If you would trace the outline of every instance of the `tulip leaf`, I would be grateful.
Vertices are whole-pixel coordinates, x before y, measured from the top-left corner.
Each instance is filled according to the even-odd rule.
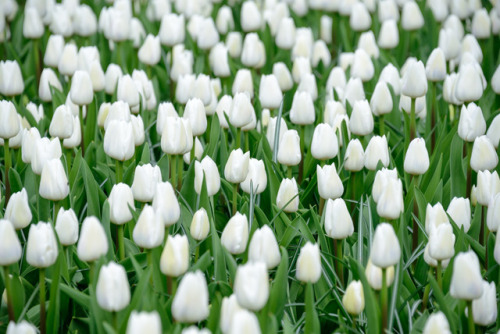
[[[448,320],[450,325],[451,332],[456,334],[457,330],[456,325],[459,321],[457,313],[452,311],[448,306],[454,305],[449,301],[453,298],[444,295],[436,280],[430,272],[428,276],[429,283],[432,289],[433,294],[439,307],[439,310],[443,312]]]
[[[281,247],[281,260],[276,272],[271,288],[270,297],[269,296],[268,307],[270,311],[271,309],[280,323],[282,319],[285,305],[287,300],[288,282],[288,278],[289,262],[288,253],[285,247]]]
[[[87,210],[87,216],[94,216],[99,217],[100,215],[99,194],[98,191],[98,185],[95,180],[89,167],[84,159],[82,159],[81,162],[83,178],[86,191],[87,205],[88,205]]]
[[[64,261],[64,257],[60,253],[55,264],[51,267],[52,271],[52,280],[50,288],[50,297],[48,310],[47,317],[47,333],[56,333],[60,325],[60,312],[61,314],[60,305],[60,295],[59,288],[61,261]]]

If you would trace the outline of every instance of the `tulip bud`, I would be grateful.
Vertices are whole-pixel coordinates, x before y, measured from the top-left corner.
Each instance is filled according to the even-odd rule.
[[[52,13],[51,14],[53,19],[51,20],[49,28],[52,33],[62,35],[65,37],[70,37],[73,33],[73,29],[71,15],[69,10],[64,5],[60,4],[61,5],[54,5],[52,9]],[[71,9],[74,10],[74,8]]]
[[[373,264],[370,257],[366,266],[365,272],[369,285],[375,290],[381,290],[382,286],[382,269],[379,267]],[[391,267],[385,268],[386,272],[386,282],[387,286],[392,285],[394,278],[394,266],[389,266]]]
[[[492,196],[492,197],[489,203],[487,213],[487,221],[486,219],[488,230],[492,232],[497,232],[500,226],[500,193],[495,194],[497,195]]]
[[[60,159],[52,159],[47,161],[44,165],[41,175],[41,179],[40,183],[39,192],[40,196],[46,199],[56,201],[63,200],[69,193],[69,185],[65,170]]]
[[[423,330],[423,334],[432,334],[436,333],[447,334],[451,334],[451,333],[448,321],[445,315],[440,311],[439,311],[430,315],[428,319]]]
[[[312,96],[307,92],[296,92],[293,99],[292,106],[290,113],[290,119],[292,123],[301,125],[305,125],[314,123],[315,119],[315,113],[313,101]]]
[[[233,32],[229,32],[226,38],[226,43],[225,43],[228,50],[229,55],[233,58],[239,58],[241,54],[242,44],[242,37],[240,32],[232,31]]]
[[[261,228],[256,230],[253,235],[249,245],[248,254],[250,261],[255,262],[261,261],[265,263],[268,269],[272,269],[276,267],[280,263],[281,257],[279,247],[275,236],[269,225],[265,225]]]
[[[247,309],[253,311],[258,311],[266,305],[269,295],[269,280],[265,262],[249,262],[244,265],[239,265],[236,272],[236,276],[234,284],[234,292],[237,298],[238,304]]]
[[[353,63],[351,67],[351,77],[355,78],[359,78],[364,82],[368,81],[372,79],[374,75],[374,68],[373,63],[370,57],[365,50],[361,49],[357,49],[354,55]]]
[[[17,112],[13,103],[9,101],[3,100],[0,103],[0,137],[3,139],[9,139],[15,137],[19,133],[20,129],[20,124]]]
[[[10,221],[13,225],[16,230],[22,229],[29,225],[32,218],[32,214],[29,205],[27,193],[25,187],[19,192],[12,194],[7,205],[5,212],[4,218]]]
[[[344,295],[342,299],[342,303],[344,307],[348,313],[355,316],[360,314],[363,310],[365,306],[363,287],[361,281],[352,281],[347,287]]]
[[[359,171],[363,168],[365,159],[364,154],[363,148],[359,139],[353,139],[348,144],[344,158],[344,169],[350,171],[354,172]]]
[[[470,200],[467,198],[460,198],[454,197],[451,201],[446,212],[457,225],[459,229],[463,226],[465,234],[469,231],[471,223],[471,215]]]
[[[371,111],[370,106],[367,100],[355,101],[354,105],[350,120],[349,126],[352,133],[361,136],[367,135],[373,132],[374,124],[373,116]]]
[[[388,178],[387,181],[386,188],[382,192],[378,201],[377,206],[377,212],[379,216],[388,219],[397,219],[404,210],[404,205],[402,183],[400,179]]]
[[[397,180],[398,178],[397,171],[396,169],[390,170],[391,169],[382,168],[381,170],[377,171],[374,181],[372,191],[372,198],[374,199],[375,203],[378,203],[381,196],[384,191],[387,187],[389,179],[393,179]]]
[[[173,46],[183,42],[185,38],[185,20],[183,15],[178,15],[174,13],[168,13],[170,14],[165,14],[162,18],[160,27],[158,35],[160,38],[161,44],[168,46]]]
[[[289,213],[298,211],[299,201],[298,189],[297,184],[294,178],[291,179],[283,179],[280,185],[277,196],[276,200],[276,204],[279,209]]]
[[[150,164],[146,164],[141,166],[137,166],[134,173],[134,178],[133,183],[131,188],[133,193],[134,199],[141,202],[152,202],[157,183],[161,182],[161,171],[159,166],[153,166]]]
[[[205,110],[203,103],[200,99],[196,98],[188,100],[185,108],[183,118],[189,120],[191,127],[193,136],[199,136],[205,133],[207,126],[207,122]]]
[[[261,14],[254,1],[245,1],[241,7],[241,26],[244,32],[249,32],[259,30],[262,25],[262,18]]]
[[[83,105],[87,105],[91,103],[93,98],[93,87],[91,79],[88,73],[84,71],[78,70],[74,74],[71,84],[70,94],[72,102],[76,104],[81,106]]]
[[[5,60],[7,61],[0,61],[0,93],[8,97],[15,96],[22,94],[24,90],[24,82],[19,64],[15,61]]]
[[[483,293],[483,289],[482,280],[478,257],[471,249],[470,251],[460,253],[455,257],[453,271],[450,286],[450,293],[452,297],[469,301],[480,298]]]
[[[352,106],[353,106],[356,101],[365,99],[365,95],[363,87],[363,83],[359,77],[351,77],[347,83],[344,91],[344,95],[342,98],[342,102],[345,106],[347,102]]]
[[[141,62],[147,65],[154,66],[159,62],[161,54],[160,41],[159,36],[154,36],[149,33],[141,47],[138,52],[138,57]]]
[[[210,66],[215,76],[222,77],[229,77],[231,73],[229,64],[228,59],[228,51],[226,47],[223,43],[218,43],[211,49],[209,59]]]
[[[296,29],[294,19],[289,17],[285,17],[280,21],[277,32],[275,38],[276,47],[287,50],[291,49],[294,45],[296,38]]]
[[[38,224],[30,226],[29,234],[26,249],[26,260],[31,266],[39,268],[46,268],[52,265],[57,261],[58,251],[57,241],[52,227],[49,223],[39,222]]]
[[[252,158],[250,158],[248,168],[248,173],[244,181],[240,185],[241,189],[245,192],[249,194],[252,192],[253,187],[253,194],[259,194],[263,192],[266,188],[267,184],[267,176],[265,166],[263,161]]]
[[[118,79],[117,92],[117,99],[121,101],[127,102],[131,108],[138,106],[140,103],[140,94],[135,83],[134,82],[131,76],[127,74],[123,76]]]
[[[234,97],[233,101],[229,115],[229,122],[234,126],[240,128],[248,124],[252,121],[252,116],[255,112],[253,107],[248,96],[244,93],[237,93]]]
[[[493,120],[490,125],[486,134],[486,135],[490,140],[493,144],[495,148],[498,148],[500,141],[500,117],[498,114]]]
[[[216,21],[216,25],[218,30],[220,34],[226,34],[234,29],[234,23],[232,11],[230,7],[228,6],[222,6],[217,13]]]
[[[414,138],[410,143],[407,151],[405,156],[404,165],[404,169],[406,173],[414,175],[422,175],[428,170],[430,162],[429,161],[429,156],[425,144],[425,140],[422,138]]]
[[[72,135],[73,131],[73,116],[70,110],[64,104],[55,109],[49,128],[49,132],[52,137],[59,137],[60,139],[64,139],[68,138]]]
[[[474,103],[470,103],[467,107],[463,106],[461,110],[458,128],[458,133],[461,138],[465,141],[472,142],[478,137],[484,135],[486,131],[486,123],[481,108]]]
[[[498,156],[495,149],[493,145],[487,136],[484,135],[476,138],[473,145],[470,163],[472,169],[477,172],[481,170],[492,170],[497,166],[498,162]]]
[[[202,208],[195,212],[193,216],[190,227],[190,231],[191,235],[195,240],[202,241],[207,237],[210,229],[209,219],[206,210]]]
[[[162,328],[161,319],[157,311],[147,312],[137,312],[135,310],[131,312],[128,322],[126,334],[130,334],[141,333],[141,332],[153,334],[162,334]]]
[[[477,177],[477,192],[476,194],[477,198],[477,202],[481,205],[488,206],[490,201],[496,194],[500,192],[500,179],[498,174],[495,170],[493,173],[487,170],[483,171],[479,171]]]
[[[374,265],[381,268],[387,268],[395,265],[399,262],[401,254],[401,249],[396,235],[393,226],[387,223],[382,223],[377,226],[373,240],[372,245],[370,257]]]
[[[6,334],[36,334],[38,331],[36,327],[25,320],[22,320],[16,324],[14,321],[10,321],[7,327],[7,329]]]
[[[466,64],[460,68],[457,79],[455,87],[455,95],[458,100],[467,102],[476,101],[480,99],[483,94],[484,89],[482,81],[481,74],[474,66],[473,64]]]
[[[108,241],[106,233],[101,223],[96,217],[91,216],[84,219],[81,228],[81,232],[77,247],[77,253],[78,257],[81,261],[92,262],[97,260],[108,252]]]
[[[323,123],[316,125],[311,144],[311,153],[314,158],[320,160],[326,160],[334,158],[338,152],[338,142],[337,138],[333,129],[330,125]]]
[[[382,22],[382,24],[379,33],[378,40],[378,44],[380,48],[385,49],[393,49],[398,46],[399,42],[399,32],[397,23],[394,19],[390,19]]]
[[[371,24],[371,17],[369,12],[366,6],[363,2],[355,2],[351,9],[350,22],[350,26],[353,31],[359,32],[364,31],[370,28]]]
[[[161,256],[160,263],[160,268],[163,274],[172,277],[177,277],[185,273],[189,266],[189,243],[186,235],[176,235],[174,236],[168,235],[166,244]]]
[[[102,266],[100,270],[96,288],[96,295],[99,306],[103,309],[110,312],[117,312],[122,310],[129,305],[131,296],[130,295],[130,288],[126,272],[123,266],[114,262],[110,262],[106,265]]]
[[[449,224],[449,220],[443,207],[441,203],[437,202],[433,207],[428,203],[426,208],[425,225],[425,229],[427,234],[429,235],[435,230],[442,224]]]
[[[326,204],[325,219],[325,231],[328,237],[335,239],[344,239],[352,235],[354,228],[352,219],[348,211],[345,201],[341,197],[334,200],[328,199]]]
[[[125,161],[129,159],[133,156],[135,148],[135,142],[132,124],[129,122],[118,120],[112,120],[108,125],[104,137],[104,150],[107,155],[114,159],[121,161]]]
[[[447,73],[446,66],[446,59],[443,50],[438,47],[433,50],[430,55],[427,61],[426,66],[426,76],[429,81],[443,81],[445,78]]]
[[[58,236],[60,243],[65,246],[73,245],[77,242],[78,238],[79,227],[79,223],[75,213],[73,209],[64,210],[66,209],[60,208],[59,212],[58,212],[55,226],[55,230]]]
[[[404,73],[401,93],[414,99],[425,95],[427,91],[427,79],[426,74],[423,63],[419,60],[418,62],[412,63],[409,67]]]
[[[161,219],[165,226],[169,226],[175,224],[179,220],[180,214],[180,207],[174,190],[171,184],[167,181],[168,182],[159,182],[157,183],[152,205],[156,213]]]
[[[297,259],[296,270],[296,278],[302,282],[309,282],[314,284],[320,279],[322,270],[321,263],[319,248],[318,244],[313,244],[308,241],[301,249],[299,255]]]
[[[265,62],[265,53],[263,54],[260,49],[261,41],[256,33],[250,33],[245,37],[241,54],[241,61],[245,66],[250,67],[258,67],[259,63],[260,63],[264,60]]]
[[[57,67],[65,45],[63,36],[51,34],[47,42],[46,48],[43,61],[46,66]]]
[[[440,30],[439,35],[438,47],[443,50],[445,57],[447,61],[454,59],[459,55],[460,49],[460,41],[461,37],[459,37],[457,33],[454,29],[448,28],[444,28]]]
[[[123,75],[121,68],[121,67],[115,64],[109,64],[106,71],[105,76],[105,92],[110,95],[114,94],[117,87],[117,85],[120,79]]]
[[[277,78],[272,74],[270,75],[262,75],[261,79],[259,91],[259,99],[261,103],[262,108],[276,109],[280,106],[282,99],[282,93]]]
[[[403,30],[412,31],[417,30],[422,28],[424,24],[424,19],[419,7],[416,2],[409,1],[404,4],[402,11],[401,22]]]
[[[236,314],[240,312],[238,311],[244,310],[238,303],[236,295],[234,293],[228,297],[224,297],[222,300],[222,304],[220,314],[220,320],[219,325],[222,333],[229,333],[232,324]],[[257,323],[257,327],[260,331],[260,328]],[[252,315],[253,313],[248,312]]]
[[[203,179],[206,183],[208,196],[213,196],[219,191],[220,187],[220,177],[217,165],[215,163],[209,156],[205,156],[205,157],[201,162],[195,161],[195,190],[197,194],[201,193]]]
[[[283,135],[283,136],[279,143],[278,159],[279,163],[285,165],[290,166],[294,166],[299,164],[301,159],[300,138],[296,130],[287,130]]]
[[[318,191],[321,198],[326,199],[334,199],[338,198],[343,195],[344,188],[341,180],[337,173],[335,165],[332,164],[321,167],[317,164],[317,177]]]
[[[379,80],[373,92],[370,102],[371,111],[372,111],[374,115],[378,116],[388,114],[392,111],[393,107],[393,102],[391,94],[386,82]]]
[[[23,251],[19,240],[13,225],[9,220],[4,219],[0,219],[0,266],[8,266],[19,261],[21,258]]]
[[[280,62],[273,64],[273,73],[277,79],[281,90],[284,92],[290,90],[293,86],[293,79],[291,74],[289,70],[284,63]]]
[[[224,173],[225,177],[228,182],[236,184],[240,183],[244,181],[248,174],[249,162],[250,156],[249,152],[243,153],[242,149],[232,150],[225,166]]]
[[[130,221],[133,217],[130,209],[134,210],[134,199],[133,194],[131,188],[127,184],[123,183],[119,183],[114,185],[112,189],[108,199],[110,208],[110,221],[115,224],[120,225],[124,224]]]
[[[52,102],[52,95],[51,86],[56,89],[62,92],[63,91],[62,86],[59,80],[53,70],[49,68],[45,68],[42,72],[40,78],[39,89],[38,91],[40,99],[45,102]]]
[[[379,136],[375,136],[371,138],[369,143],[366,149],[364,159],[365,157],[364,163],[365,167],[370,170],[376,170],[379,160],[385,168],[389,165],[389,156],[387,140],[385,135],[381,137]]]
[[[429,255],[433,258],[439,261],[450,259],[454,254],[455,235],[450,224],[440,224],[436,229],[432,230],[429,236]]]
[[[228,222],[225,227],[221,236],[221,242],[224,247],[232,254],[240,254],[244,252],[247,246],[248,238],[248,221],[246,215],[242,215],[238,211]]]
[[[42,173],[43,168],[47,161],[53,159],[59,159],[62,154],[60,143],[57,138],[49,140],[46,136],[35,142],[35,149],[31,161],[31,166],[34,173],[38,175]]]
[[[32,7],[26,7],[24,14],[23,28],[22,31],[25,38],[30,39],[38,39],[43,35],[44,31],[44,26],[41,17],[36,8]]]
[[[208,289],[204,274],[198,270],[197,271],[188,273],[182,278],[172,303],[172,315],[175,320],[185,323],[194,323],[202,321],[208,317],[209,313],[209,300]]]
[[[161,245],[164,239],[165,228],[163,223],[159,216],[155,212],[151,205],[145,205],[138,219],[133,232],[133,240],[139,247],[147,249],[152,249]]]
[[[482,326],[488,326],[496,322],[497,316],[496,289],[495,283],[493,282],[483,281],[482,284],[483,288],[483,292],[480,298],[472,300],[472,305],[473,317],[475,324]]]

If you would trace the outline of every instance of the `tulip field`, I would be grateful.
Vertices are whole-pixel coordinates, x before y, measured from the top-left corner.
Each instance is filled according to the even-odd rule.
[[[500,0],[1,0],[0,9],[0,333],[184,334],[297,333],[500,333],[500,235],[500,27]]]

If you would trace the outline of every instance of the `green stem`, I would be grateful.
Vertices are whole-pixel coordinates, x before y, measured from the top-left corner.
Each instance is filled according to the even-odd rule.
[[[413,220],[412,237],[412,248],[414,252],[417,247],[418,245],[418,237],[419,231],[416,219],[411,219]],[[414,186],[414,190],[413,209],[413,213],[417,218],[418,216],[418,204],[416,198],[417,191],[419,182],[419,176],[413,176],[415,181]]]
[[[182,182],[183,176],[182,178],[183,173],[184,165],[183,157],[181,155],[179,159],[178,158],[179,163],[178,170],[178,185],[177,187],[179,191],[181,190],[182,186]]]
[[[114,328],[116,333],[119,333],[118,322],[117,312],[112,312],[112,316],[113,328]]]
[[[241,128],[237,128],[236,135],[236,149],[241,148]]]
[[[119,160],[116,160],[115,163],[116,169],[115,167],[116,184],[122,182],[123,178],[123,162]]]
[[[423,297],[422,302],[422,311],[424,311],[426,309],[428,300],[429,299],[430,289],[430,284],[427,284],[425,288]]]
[[[356,177],[355,179],[356,173],[355,171],[351,172],[351,179],[349,180],[351,185],[351,194],[352,198],[351,207],[351,211],[354,215],[354,211],[356,203],[355,183]]]
[[[338,239],[337,242],[337,262],[338,274],[341,286],[345,285],[344,284],[343,266],[342,262],[343,258],[343,241],[342,239]]]
[[[146,249],[147,257],[147,268],[152,268],[153,264],[152,249],[148,249],[147,251]],[[154,289],[154,286],[153,277],[151,273],[150,276],[150,283],[153,287]]]
[[[13,306],[12,301],[13,301],[12,297],[12,293],[9,274],[9,267],[7,266],[3,266],[4,278],[5,287],[7,295],[7,304],[9,317],[9,321],[15,321],[15,315]]]
[[[298,181],[299,185],[302,181],[303,177],[303,172],[305,156],[304,154],[305,150],[305,126],[300,126],[300,141],[301,155],[301,159],[299,165],[299,172]]]
[[[379,116],[379,126],[380,136],[383,136],[385,133],[385,123],[384,116],[383,114]]]
[[[171,158],[170,162],[171,161],[170,165],[171,169],[171,183],[174,187],[177,179],[177,170],[176,172],[177,166],[177,155],[172,155]]]
[[[41,73],[40,58],[40,49],[39,44],[40,46],[40,40],[38,39],[34,39],[33,42],[33,46],[34,58],[36,73],[37,84],[39,84],[40,80]]]
[[[233,196],[232,205],[233,215],[235,215],[237,211],[237,202],[238,184],[236,183],[234,184],[233,185]]]
[[[380,298],[381,298],[382,316],[382,328],[381,332],[383,333],[387,327],[387,318],[388,314],[387,313],[388,293],[387,280],[386,282],[387,276],[387,269],[385,268],[381,268],[382,270],[382,288]]]
[[[468,313],[468,329],[469,329],[468,333],[471,334],[475,334],[475,328],[473,316],[472,300],[468,300],[470,301],[467,301]]]
[[[292,166],[287,166],[287,177],[288,179],[292,179],[293,175]]]
[[[4,183],[6,188],[5,193],[6,202],[7,204],[10,197],[10,187],[9,174],[9,170],[11,166],[11,158],[9,144],[9,139],[7,138],[8,139],[4,139],[4,148],[5,168]]]
[[[81,133],[81,141],[80,146],[81,144],[82,157],[84,157],[85,153],[84,133],[84,129],[83,110],[83,106],[78,106],[79,112],[80,129]]]
[[[66,155],[67,171],[68,175],[70,174],[71,170],[72,151],[72,149],[67,149],[66,151]]]
[[[45,334],[46,332],[46,297],[45,276],[45,270],[46,269],[43,268],[39,269],[39,283],[40,289],[39,293],[40,299],[40,334]]]
[[[305,333],[312,333],[316,332],[315,327],[316,309],[315,311],[314,293],[313,286],[311,282],[307,282],[306,285],[305,298],[306,316],[305,329]]]
[[[436,111],[435,109],[438,102],[436,99],[436,84],[435,82],[431,82],[432,99],[431,100],[431,111],[430,109],[431,115],[430,114],[431,120],[431,124],[430,128],[431,134],[431,155],[434,151],[434,150],[436,139],[436,129],[434,129],[436,125]]]
[[[193,144],[192,148],[190,152],[190,163],[194,162],[195,158],[196,139],[198,137],[194,137],[193,140]]]
[[[472,149],[472,142],[467,142],[465,143],[467,150],[467,170],[466,189],[466,197],[469,197],[471,192],[472,184],[472,171],[470,163],[471,159]]]
[[[245,144],[244,142],[245,152],[246,152],[250,151],[249,146],[249,133],[248,131],[244,131],[244,136]]]
[[[61,207],[61,201],[54,201],[54,205],[53,220],[54,225],[55,223],[56,222],[58,213]]]
[[[416,113],[415,109],[416,105],[416,100],[415,98],[411,98],[411,103],[410,122],[410,141],[412,141],[416,136],[416,117],[415,113]]]
[[[124,225],[122,224],[123,225],[118,225],[118,241],[119,255],[120,261],[123,261],[125,258],[124,238]]]
[[[437,260],[436,275],[437,280],[439,288],[442,290],[442,264],[440,260]]]
[[[194,260],[195,264],[197,262],[199,257],[200,246],[199,243],[196,247],[195,252],[195,262]]]

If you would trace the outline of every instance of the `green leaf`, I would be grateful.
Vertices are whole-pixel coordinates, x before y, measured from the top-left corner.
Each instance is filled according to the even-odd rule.
[[[287,298],[288,282],[288,276],[289,264],[288,253],[285,247],[281,247],[281,261],[277,269],[276,274],[271,287],[270,295],[268,303],[269,310],[273,310],[272,311],[278,321],[281,322]]]

